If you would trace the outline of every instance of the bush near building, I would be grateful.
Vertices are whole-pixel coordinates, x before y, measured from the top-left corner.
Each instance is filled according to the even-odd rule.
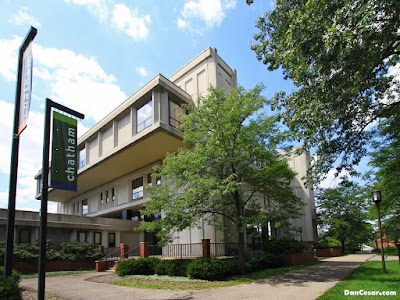
[[[22,299],[21,291],[19,287],[20,277],[18,273],[14,271],[12,272],[12,276],[7,278],[3,275],[4,273],[4,268],[0,266],[0,299],[17,300]]]

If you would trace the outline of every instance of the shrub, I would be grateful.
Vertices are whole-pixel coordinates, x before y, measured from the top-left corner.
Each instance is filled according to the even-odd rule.
[[[4,267],[0,267],[0,299],[2,299],[17,300],[22,299],[21,291],[18,285],[20,280],[20,276],[17,272],[13,270],[12,275],[12,276],[7,278],[3,275],[4,271]]]
[[[186,269],[190,262],[190,260],[180,260],[176,259],[178,260],[160,260],[156,266],[155,269],[156,274],[160,275],[177,276],[186,276]]]
[[[151,275],[155,274],[155,269],[158,264],[161,260],[157,258],[140,258],[138,259],[132,259],[124,260],[118,263],[118,268],[117,266],[116,272],[119,276],[134,275]]]
[[[239,263],[238,259],[227,259],[225,260],[221,260],[222,264],[223,264],[224,276],[225,277],[241,274]]]
[[[321,249],[332,248],[337,247],[341,247],[341,245],[339,241],[333,238],[328,238],[330,237],[323,239],[320,241],[318,243],[316,247],[316,248]]]
[[[285,237],[278,239],[273,239],[269,240],[264,243],[264,252],[280,255],[286,254],[301,253],[308,248],[307,247],[304,243],[303,243],[293,239]]]
[[[59,250],[60,254],[58,257],[54,251],[52,254],[56,259],[62,258],[61,259],[74,261],[85,260],[97,260],[101,258],[101,254],[96,247],[92,245],[87,243],[77,242],[69,242],[65,243],[61,243]]]
[[[219,260],[215,258],[198,258],[189,263],[187,270],[187,276],[191,278],[197,279],[210,280],[212,281],[217,280],[222,280],[226,276],[225,271],[223,267],[223,263]]]
[[[269,253],[258,253],[250,255],[249,255],[246,260],[246,272],[252,272],[268,268],[272,268],[281,266],[282,264],[281,257],[277,255]]]

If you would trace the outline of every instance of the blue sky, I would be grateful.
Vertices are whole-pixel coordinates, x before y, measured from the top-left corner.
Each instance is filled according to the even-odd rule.
[[[41,167],[44,114],[44,102],[47,97],[85,114],[87,118],[78,126],[80,135],[122,102],[158,73],[168,77],[207,47],[216,47],[220,56],[237,71],[239,84],[249,89],[262,81],[266,86],[265,95],[269,97],[279,90],[289,91],[293,88],[290,81],[284,81],[281,72],[268,72],[250,48],[256,29],[254,25],[258,17],[272,8],[273,1],[260,0],[249,6],[242,0],[165,0],[161,1],[79,0],[29,1],[0,0],[0,154],[0,208],[8,208],[8,194],[12,123],[14,103],[18,48],[31,25],[38,29],[33,48],[33,92],[28,127],[21,136],[17,199],[17,209],[38,210],[41,203],[34,199],[36,189],[34,176]],[[49,211],[55,211],[55,203],[49,203]]]

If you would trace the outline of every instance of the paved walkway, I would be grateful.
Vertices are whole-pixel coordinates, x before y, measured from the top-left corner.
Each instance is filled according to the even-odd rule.
[[[179,299],[183,300],[202,299],[234,300],[239,299],[280,299],[284,300],[291,299],[302,299],[306,300],[315,299],[348,275],[353,270],[365,261],[373,257],[375,254],[355,254],[347,256],[323,259],[321,264],[302,269],[297,270],[278,276],[271,277],[248,284],[242,284],[237,286],[195,291],[148,290],[116,286],[108,284],[92,282],[84,279],[99,275],[99,273],[88,273],[77,275],[73,275],[58,277],[50,277],[46,279],[46,291],[59,295],[64,299],[77,300],[110,300],[114,299],[123,300],[127,299],[144,300]],[[37,289],[37,279],[23,279],[20,284],[22,288]]]

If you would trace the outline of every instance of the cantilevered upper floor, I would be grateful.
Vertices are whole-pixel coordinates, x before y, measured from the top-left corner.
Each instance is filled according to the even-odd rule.
[[[173,153],[178,149],[185,146],[183,142],[183,134],[178,128],[182,121],[182,114],[187,113],[181,104],[196,105],[198,96],[205,96],[210,86],[229,89],[237,86],[236,71],[228,66],[218,55],[216,49],[208,48],[176,72],[168,79],[161,74],[157,75],[102,120],[94,126],[78,139],[79,164],[77,184],[78,188],[77,192],[50,189],[49,200],[63,203],[80,198],[79,195],[85,195],[90,191],[94,191],[114,181],[120,181],[129,176],[135,176],[145,170],[164,159],[167,153]],[[35,177],[37,181],[37,199],[40,199],[41,179],[41,171]],[[114,197],[115,190],[112,188],[104,193],[104,199]],[[91,214],[101,215],[100,209],[91,209]],[[80,201],[82,207],[77,211],[82,211],[87,200]],[[135,178],[132,178],[132,193],[134,194]],[[103,195],[101,191],[99,203],[103,203]],[[72,205],[70,210],[64,212],[69,214],[73,210]],[[108,212],[112,212],[115,208],[110,207]]]

